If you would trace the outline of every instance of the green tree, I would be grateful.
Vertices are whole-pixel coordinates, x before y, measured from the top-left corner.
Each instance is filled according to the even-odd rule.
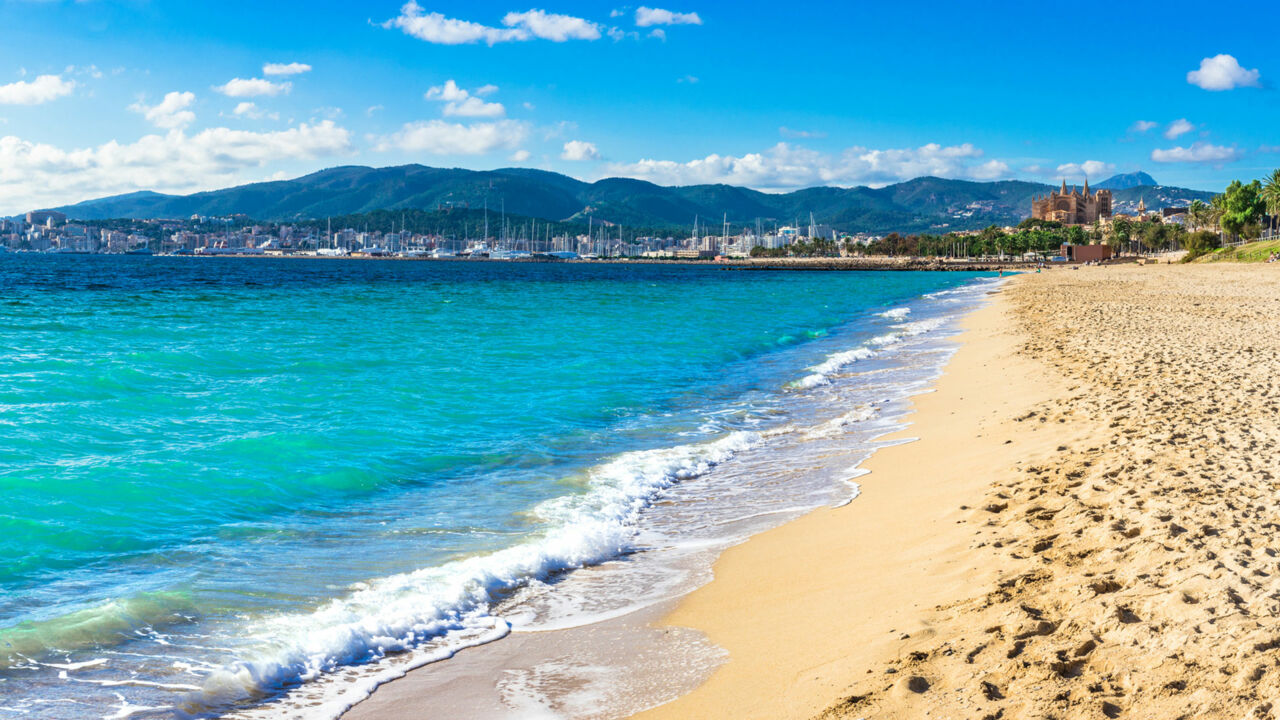
[[[1220,205],[1222,212],[1220,224],[1224,231],[1233,235],[1242,235],[1247,237],[1254,232],[1266,209],[1262,196],[1262,187],[1260,182],[1256,180],[1248,184],[1244,184],[1237,180],[1232,182],[1221,196],[1215,196],[1214,200],[1222,199]]]
[[[1205,228],[1210,222],[1210,210],[1209,205],[1198,199],[1192,201],[1188,207],[1187,214],[1187,223],[1190,229],[1197,230]]]
[[[1182,245],[1189,253],[1183,258],[1183,262],[1188,262],[1215,249],[1220,246],[1220,238],[1218,233],[1208,230],[1201,230],[1196,232],[1186,234],[1182,239]]]
[[[1112,221],[1107,243],[1114,251],[1118,251],[1123,245],[1129,241],[1133,231],[1133,224],[1130,219],[1123,217],[1116,217]]]
[[[1261,198],[1264,204],[1265,212],[1270,216],[1273,228],[1276,220],[1280,215],[1280,169],[1275,169],[1267,178],[1262,188],[1261,194]]]

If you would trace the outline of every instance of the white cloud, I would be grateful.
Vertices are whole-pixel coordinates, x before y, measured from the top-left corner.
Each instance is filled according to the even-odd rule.
[[[1176,147],[1168,149],[1156,149],[1151,152],[1151,159],[1156,162],[1167,163],[1179,162],[1213,164],[1222,164],[1235,161],[1243,157],[1243,152],[1236,148],[1210,144],[1205,142],[1196,142],[1188,147]]]
[[[436,100],[448,102],[454,102],[464,100],[470,97],[470,93],[458,86],[454,80],[450,79],[443,86],[434,86],[428,89],[424,96],[427,100]]]
[[[598,39],[601,35],[599,26],[584,19],[565,15],[547,13],[541,10],[530,10],[522,13],[508,13],[503,20],[503,25],[525,30],[534,37],[559,42],[564,42],[571,39],[590,40]]]
[[[480,155],[503,149],[513,150],[528,137],[528,127],[525,123],[509,120],[469,124],[451,123],[441,120],[406,123],[398,132],[378,138],[373,148],[378,151],[389,151],[422,152],[440,155]]]
[[[491,102],[486,102],[477,97],[471,97],[459,102],[446,103],[442,115],[456,117],[502,117],[505,113],[505,108],[501,103]]]
[[[1139,120],[1134,123],[1129,129],[1130,132],[1137,133],[1145,133],[1158,126],[1158,123],[1153,121]]]
[[[458,86],[454,80],[450,79],[443,85],[429,88],[424,97],[428,100],[440,101],[445,103],[442,114],[447,117],[482,117],[487,118],[500,117],[505,114],[505,108],[501,103],[484,101],[475,95],[488,95],[499,90],[495,85],[486,85],[476,90],[474,95]]]
[[[276,96],[290,91],[292,86],[291,82],[283,82],[277,83],[261,78],[253,78],[247,79],[235,78],[220,86],[214,86],[214,90],[230,97]]]
[[[1179,119],[1172,122],[1163,134],[1166,139],[1172,140],[1182,135],[1195,129],[1195,126],[1186,119]]]
[[[654,28],[648,35],[648,37],[657,39],[664,42],[667,40],[665,31],[661,28]]]
[[[287,76],[300,74],[308,72],[312,70],[312,65],[296,62],[292,62],[287,64],[279,63],[268,63],[263,65],[263,75],[276,76],[282,75]]]
[[[691,75],[687,75],[677,79],[677,83],[686,84],[697,84],[699,81],[699,77]]]
[[[641,6],[635,11],[635,24],[640,27],[646,27],[656,25],[674,25],[683,24],[702,25],[702,20],[696,12],[686,13],[673,12],[665,9],[658,9]]]
[[[993,159],[979,164],[975,166],[970,166],[968,172],[968,178],[975,180],[991,181],[1008,178],[1010,172],[1008,164],[1002,161]]]
[[[531,157],[531,153],[527,150],[521,149],[509,156],[509,160],[513,162],[522,163],[527,161]]]
[[[130,106],[130,110],[143,114],[147,121],[160,128],[167,129],[184,128],[195,121],[195,113],[187,109],[195,102],[195,95],[190,92],[168,92],[161,102],[153,106],[147,106],[140,101]]]
[[[499,90],[498,86],[491,84],[486,84],[474,90],[472,94],[479,96],[487,96],[495,93]]]
[[[1237,87],[1260,87],[1260,73],[1257,69],[1247,70],[1240,65],[1236,58],[1228,54],[1220,54],[1213,57],[1203,59],[1198,70],[1187,72],[1187,82],[1206,90],[1215,91],[1231,90]]]
[[[574,140],[564,143],[560,158],[567,161],[590,161],[597,160],[601,157],[596,147],[593,143],[577,140]]]
[[[77,84],[73,81],[64,79],[58,75],[40,75],[33,81],[18,81],[0,86],[0,104],[9,105],[39,105],[70,94]]]
[[[92,64],[91,65],[78,67],[73,65],[68,65],[64,70],[64,74],[74,74],[85,75],[97,80],[103,77],[102,71],[96,65]]]
[[[366,109],[365,113],[367,117],[372,117],[376,113],[385,109],[385,106],[380,104],[371,106]]]
[[[1089,160],[1082,163],[1070,163],[1062,164],[1057,167],[1057,175],[1069,179],[1085,179],[1092,178],[1096,180],[1106,175],[1112,175],[1115,171],[1115,165],[1097,160]]]
[[[278,113],[267,113],[251,101],[244,101],[237,104],[232,113],[238,117],[253,119],[260,119],[267,117],[274,119],[278,119]]]
[[[176,128],[163,135],[151,134],[125,145],[114,140],[95,147],[68,150],[48,144],[27,141],[14,136],[0,137],[0,198],[4,198],[4,212],[16,212],[142,189],[166,192],[188,192],[222,187],[249,180],[244,173],[274,162],[327,157],[351,152],[350,131],[326,121],[315,125],[301,125],[286,130],[262,133],[213,127],[192,135]]]
[[[714,155],[686,162],[646,159],[633,163],[612,163],[605,167],[609,174],[643,179],[666,185],[725,183],[767,190],[781,190],[818,185],[882,185],[922,176],[989,180],[1009,176],[1007,163],[997,160],[978,162],[984,152],[968,143],[955,146],[944,146],[934,143],[915,148],[881,150],[855,146],[836,154],[824,153],[782,142],[762,153],[751,153],[739,157]]]
[[[494,27],[470,21],[449,18],[438,12],[425,13],[415,0],[410,0],[401,7],[400,15],[381,24],[385,28],[396,28],[409,35],[431,43],[448,45],[485,43],[491,46],[498,43],[544,39],[556,42],[564,42],[571,39],[594,40],[601,37],[600,26],[581,18],[535,10],[508,13],[502,20],[503,27]]]

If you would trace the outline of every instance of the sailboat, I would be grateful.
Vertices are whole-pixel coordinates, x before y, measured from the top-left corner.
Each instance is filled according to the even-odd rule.
[[[349,254],[347,250],[337,247],[334,242],[331,227],[331,219],[327,219],[327,244],[330,246],[326,248],[317,248],[316,255],[327,257],[338,257],[345,256]]]

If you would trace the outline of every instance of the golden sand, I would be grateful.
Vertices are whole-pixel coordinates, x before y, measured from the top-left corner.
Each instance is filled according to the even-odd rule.
[[[700,629],[730,653],[730,661],[694,692],[640,718],[884,718],[1269,717],[1280,692],[1280,458],[1280,268],[1218,265],[1062,269],[1015,279],[992,304],[970,317],[962,345],[933,394],[918,397],[910,435],[920,441],[881,450],[869,461],[861,498],[843,508],[817,512],[732,548],[715,564],[716,579],[684,600],[666,622]]]

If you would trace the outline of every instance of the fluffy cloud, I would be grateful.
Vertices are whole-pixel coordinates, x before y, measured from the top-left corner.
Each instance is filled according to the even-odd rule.
[[[190,92],[168,92],[161,102],[153,106],[148,106],[140,102],[134,103],[129,109],[144,115],[145,119],[157,127],[164,129],[181,129],[191,124],[195,119],[195,113],[187,109],[195,102],[195,95]]]
[[[312,70],[312,65],[296,62],[292,62],[287,64],[279,63],[268,63],[263,66],[263,74],[270,76],[285,76],[301,74]]]
[[[45,103],[70,94],[77,84],[73,81],[64,79],[58,75],[42,75],[31,81],[18,81],[0,86],[0,104],[11,105],[36,105]]]
[[[1168,127],[1164,133],[1164,138],[1172,140],[1195,129],[1195,126],[1186,119],[1179,119],[1172,122]]]
[[[421,152],[439,155],[480,155],[499,150],[513,150],[528,137],[528,128],[525,123],[509,120],[469,124],[451,123],[440,120],[407,123],[396,133],[378,138],[374,146],[377,151]]]
[[[145,136],[128,145],[113,141],[98,146],[79,149],[67,149],[10,136],[0,138],[0,197],[4,198],[4,212],[17,212],[107,195],[147,189],[168,192],[192,192],[248,181],[245,171],[261,168],[272,162],[327,157],[351,152],[350,131],[326,121],[315,125],[301,125],[282,131],[261,133],[214,127],[189,136],[181,129]]]
[[[1158,126],[1158,123],[1153,121],[1141,120],[1137,121],[1129,128],[1130,132],[1137,133],[1145,133]]]
[[[537,10],[508,13],[502,20],[503,27],[494,27],[470,21],[449,18],[438,12],[426,13],[416,1],[411,0],[402,6],[400,15],[381,24],[385,28],[396,28],[409,35],[430,43],[450,45],[484,43],[491,46],[503,42],[514,42],[541,39],[562,42],[573,39],[595,40],[601,37],[601,27],[585,19]]]
[[[527,150],[521,149],[509,156],[509,160],[513,162],[522,163],[530,159],[531,153]]]
[[[1151,159],[1156,162],[1167,163],[1179,162],[1211,164],[1222,164],[1235,161],[1243,157],[1243,153],[1235,147],[1228,147],[1202,142],[1196,142],[1188,147],[1176,147],[1168,149],[1156,149],[1151,152]]]
[[[646,27],[656,25],[676,25],[681,24],[702,25],[702,20],[696,12],[686,13],[673,12],[668,10],[652,8],[642,6],[636,9],[635,18],[635,24],[640,27]]]
[[[493,85],[486,85],[474,91],[474,95],[466,90],[459,87],[454,80],[450,79],[444,85],[432,87],[424,94],[425,99],[445,102],[442,114],[447,117],[482,117],[487,118],[500,117],[505,114],[505,108],[501,103],[487,102],[476,96],[490,95],[499,89]]]
[[[214,86],[214,90],[230,97],[276,96],[290,91],[292,86],[291,82],[282,82],[278,83],[260,78],[253,78],[247,79],[235,78],[220,86]]]
[[[241,118],[256,119],[268,118],[274,120],[279,120],[279,114],[274,112],[268,113],[257,106],[254,102],[249,101],[245,101],[237,104],[233,111],[234,115]]]
[[[1082,163],[1068,163],[1059,165],[1056,169],[1057,175],[1068,179],[1092,178],[1097,179],[1105,175],[1113,174],[1116,168],[1114,164],[1093,160],[1089,160]]]
[[[824,153],[780,142],[767,151],[735,157],[715,154],[687,162],[645,159],[634,163],[612,163],[605,167],[608,174],[630,177],[671,185],[726,183],[768,190],[784,190],[816,185],[882,185],[922,176],[991,180],[1009,176],[1007,163],[997,160],[978,162],[984,152],[970,144],[944,146],[934,143],[915,148],[883,150],[853,147],[836,154]]]
[[[1187,73],[1187,82],[1206,90],[1215,91],[1231,90],[1237,87],[1260,87],[1260,72],[1256,69],[1248,70],[1242,67],[1232,55],[1220,54],[1211,58],[1204,58],[1201,62],[1199,69]]]
[[[583,19],[564,15],[547,13],[541,10],[530,10],[522,13],[508,13],[503,20],[504,25],[529,33],[532,37],[559,42],[564,42],[571,39],[590,40],[598,39],[601,35],[599,26]]]
[[[567,161],[587,161],[598,160],[600,156],[596,147],[593,143],[578,140],[575,140],[564,143],[560,158]]]

